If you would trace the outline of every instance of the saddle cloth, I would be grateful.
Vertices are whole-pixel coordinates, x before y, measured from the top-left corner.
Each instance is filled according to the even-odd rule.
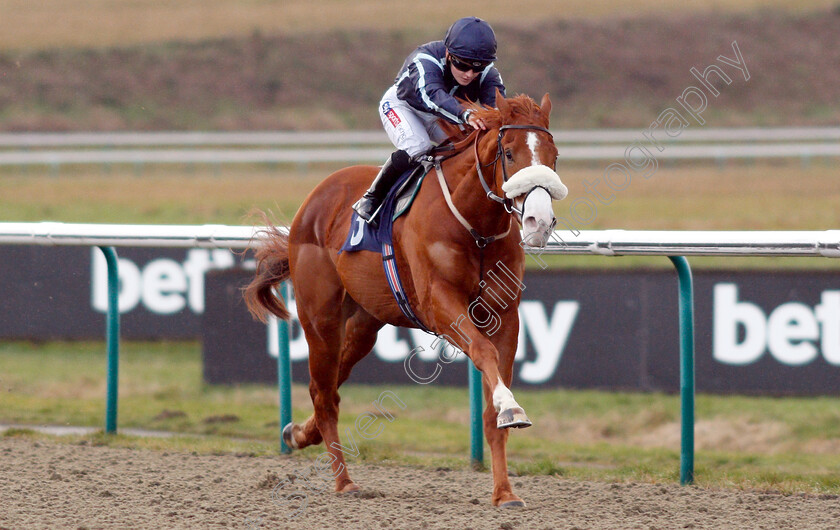
[[[393,222],[401,215],[408,211],[425,177],[434,164],[424,164],[401,176],[386,198],[381,208],[378,227],[374,229],[362,220],[354,210],[352,216],[350,229],[346,240],[339,252],[346,251],[368,250],[381,253],[385,275],[390,289],[403,314],[420,329],[434,335],[415,314],[408,300],[399,275],[393,248],[392,234]]]
[[[339,252],[350,252],[364,250],[381,252],[382,243],[391,244],[393,223],[399,217],[409,211],[424,179],[429,170],[433,166],[424,164],[405,172],[390,190],[382,205],[378,216],[379,222],[376,228],[372,227],[362,219],[353,211],[351,219],[350,229],[346,239]]]

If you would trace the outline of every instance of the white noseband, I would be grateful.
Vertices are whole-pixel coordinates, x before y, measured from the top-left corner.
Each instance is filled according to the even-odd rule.
[[[547,166],[543,165],[533,165],[524,168],[516,172],[508,181],[503,184],[502,188],[505,193],[507,198],[512,199],[528,192],[538,186],[545,188],[553,200],[562,200],[567,196],[568,190],[561,180],[557,173]]]

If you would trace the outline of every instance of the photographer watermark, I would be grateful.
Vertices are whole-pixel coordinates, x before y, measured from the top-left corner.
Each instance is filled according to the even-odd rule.
[[[486,273],[493,285],[483,279],[479,284],[483,293],[470,303],[467,310],[467,315],[461,314],[450,324],[450,328],[459,339],[464,343],[464,347],[448,333],[440,333],[431,344],[432,349],[439,352],[432,375],[425,377],[417,374],[412,365],[412,359],[425,350],[422,346],[415,347],[404,360],[404,369],[410,379],[419,384],[429,384],[436,380],[442,371],[441,363],[448,364],[454,361],[472,341],[462,330],[463,322],[468,321],[488,336],[494,335],[501,326],[501,318],[488,299],[492,300],[502,311],[508,307],[503,297],[508,297],[512,304],[527,286],[499,259],[493,268]],[[448,347],[452,348],[451,355],[446,353]]]

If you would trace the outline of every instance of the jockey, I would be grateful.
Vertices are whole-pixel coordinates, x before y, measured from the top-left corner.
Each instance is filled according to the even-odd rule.
[[[442,118],[459,125],[467,125],[477,129],[486,129],[486,125],[455,98],[460,98],[495,107],[496,88],[504,96],[505,90],[501,76],[494,66],[497,45],[494,32],[487,22],[474,16],[457,20],[449,29],[443,41],[435,41],[419,46],[406,59],[393,85],[385,93],[380,102],[380,117],[388,137],[397,149],[387,160],[363,197],[354,204],[353,208],[365,222],[374,224],[377,212],[388,191],[402,174],[419,164],[419,159],[435,145],[446,139],[437,119]]]

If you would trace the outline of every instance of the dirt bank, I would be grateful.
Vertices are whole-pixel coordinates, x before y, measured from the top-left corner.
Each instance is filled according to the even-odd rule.
[[[380,128],[376,104],[409,51],[421,41],[439,39],[443,35],[410,36],[404,33],[333,31],[303,35],[268,35],[256,33],[250,37],[85,50],[75,49],[0,54],[0,130],[241,129],[305,129]],[[840,118],[840,15],[836,9],[806,14],[766,11],[744,14],[715,13],[550,21],[525,27],[497,24],[500,69],[511,93],[526,93],[538,99],[548,91],[555,101],[552,125],[565,128],[646,127],[688,87],[701,84],[689,73],[692,66],[703,72],[711,63],[722,67],[731,83],[709,74],[720,94],[711,98],[703,117],[710,126],[836,124]],[[735,60],[732,43],[738,42],[749,76],[717,60],[721,55]]]

